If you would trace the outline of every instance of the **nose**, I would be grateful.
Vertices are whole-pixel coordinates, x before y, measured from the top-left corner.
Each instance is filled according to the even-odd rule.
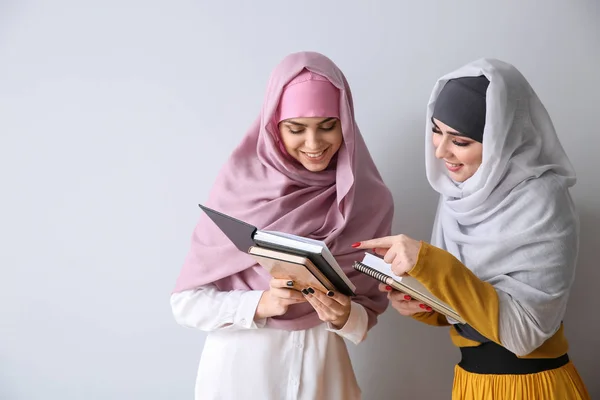
[[[309,150],[319,150],[320,148],[320,138],[318,134],[315,130],[311,129],[307,129],[307,134],[305,138],[305,147]]]
[[[435,150],[435,155],[437,159],[449,158],[450,153],[449,148],[448,142],[448,138],[445,134],[444,136],[440,141],[437,146]]]

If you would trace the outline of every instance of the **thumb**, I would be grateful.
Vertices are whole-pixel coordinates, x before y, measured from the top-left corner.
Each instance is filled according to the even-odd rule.
[[[376,248],[372,250],[374,251],[373,252],[378,255],[384,257],[389,250],[389,248]]]

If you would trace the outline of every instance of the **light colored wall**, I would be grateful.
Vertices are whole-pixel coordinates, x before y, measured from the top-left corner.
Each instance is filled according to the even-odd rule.
[[[428,240],[436,198],[425,179],[423,154],[425,106],[436,77],[481,56],[501,58],[516,65],[528,78],[551,113],[561,139],[578,172],[579,182],[572,192],[582,217],[579,271],[565,322],[573,357],[593,396],[600,396],[600,386],[595,376],[600,355],[597,283],[600,277],[596,252],[600,244],[600,202],[598,109],[600,105],[598,4],[594,1],[389,1],[158,1],[154,0],[52,1],[4,0],[0,2],[0,371],[0,399],[190,399],[204,334],[177,326],[171,317],[168,299],[199,213],[196,204],[204,200],[219,168],[259,112],[269,72],[284,55],[297,50],[317,50],[331,57],[347,75],[353,91],[359,125],[397,204],[394,231]],[[444,330],[417,324],[388,310],[365,342],[350,351],[366,399],[406,398],[449,399],[453,364],[459,359]]]

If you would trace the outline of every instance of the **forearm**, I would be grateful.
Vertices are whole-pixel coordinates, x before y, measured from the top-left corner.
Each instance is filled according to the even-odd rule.
[[[499,300],[496,291],[492,285],[482,281],[450,253],[426,243],[422,242],[417,261],[414,267],[408,273],[417,279],[424,285],[437,297],[452,307],[470,325],[483,335],[496,343],[500,343],[498,329]]]
[[[336,329],[332,324],[328,324],[328,330],[329,330],[351,341],[352,343],[357,344],[363,341],[366,337],[369,327],[369,313],[366,308],[357,302],[351,301],[351,310],[348,319],[342,328]]]

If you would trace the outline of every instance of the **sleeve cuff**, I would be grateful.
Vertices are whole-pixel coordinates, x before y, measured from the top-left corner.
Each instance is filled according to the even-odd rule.
[[[349,340],[355,344],[360,343],[366,336],[368,324],[368,313],[362,305],[351,301],[351,308],[349,317],[345,325],[341,329],[337,329],[330,323],[327,324],[327,330],[335,333]]]
[[[254,318],[258,304],[263,293],[263,291],[255,290],[249,291],[242,294],[240,298],[239,305],[234,315],[234,325],[247,329],[254,329],[263,328],[266,323],[266,319],[255,320]]]
[[[407,274],[416,278],[422,273],[424,268],[426,267],[429,248],[423,241],[420,241],[420,246],[416,263],[407,273]]]

